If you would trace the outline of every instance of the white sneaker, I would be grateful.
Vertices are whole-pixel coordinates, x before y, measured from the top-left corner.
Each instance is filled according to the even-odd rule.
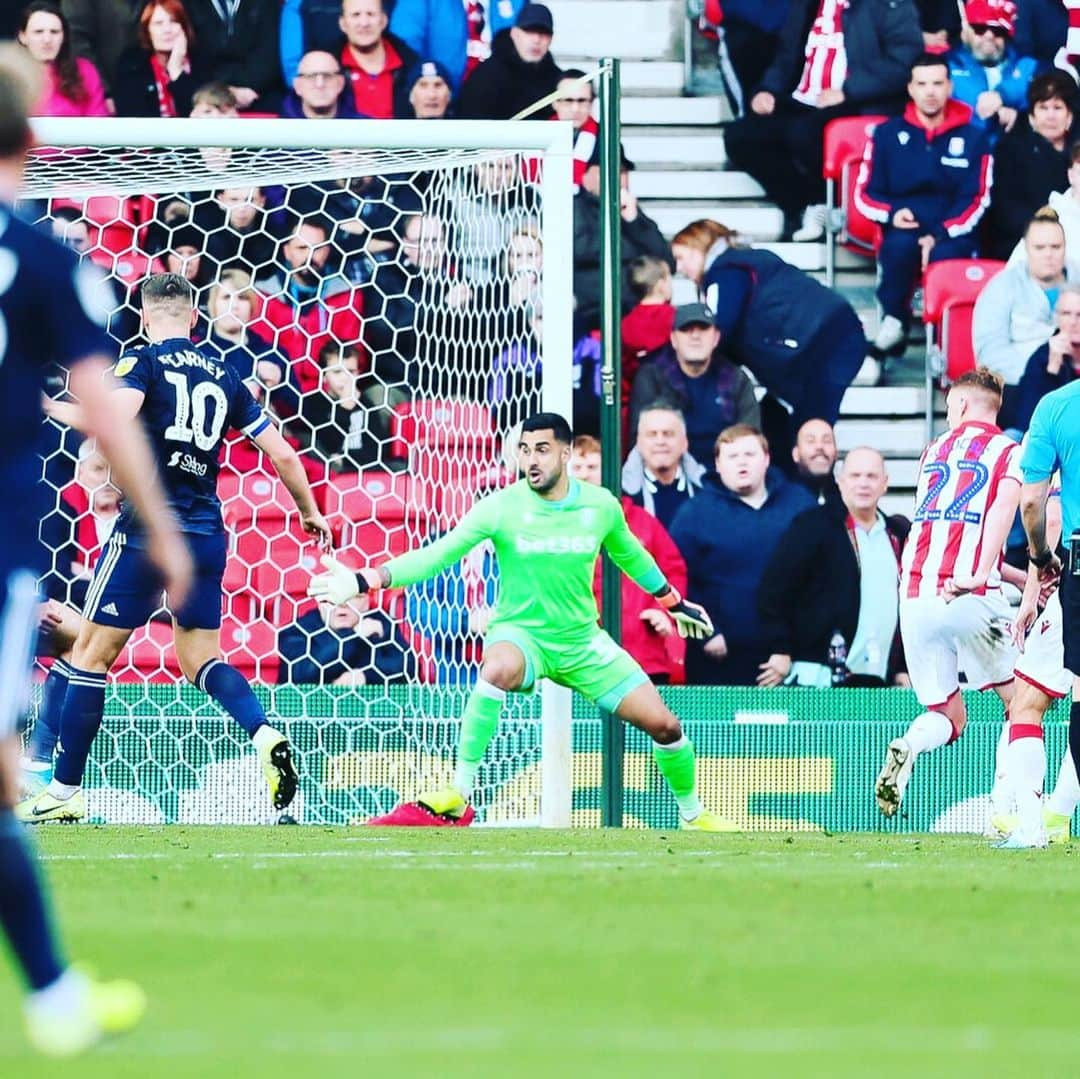
[[[896,738],[889,744],[884,765],[879,773],[875,785],[875,799],[880,810],[887,817],[892,817],[898,810],[913,770],[914,756],[908,743],[902,738]]]
[[[882,352],[887,352],[905,340],[906,335],[902,322],[893,316],[885,316],[882,320],[873,343],[875,348]]]
[[[815,242],[824,239],[827,208],[825,204],[808,205],[804,210],[801,227],[792,233],[792,241],[797,242]]]
[[[1012,850],[1043,849],[1048,846],[1046,832],[1041,828],[1019,829],[1014,831],[1003,841],[994,845],[999,849]]]
[[[855,386],[872,387],[879,386],[883,373],[883,364],[873,356],[867,356],[851,384]]]

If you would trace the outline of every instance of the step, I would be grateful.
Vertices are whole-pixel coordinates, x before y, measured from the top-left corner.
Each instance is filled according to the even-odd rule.
[[[723,223],[748,239],[766,241],[778,239],[783,229],[783,215],[779,209],[769,206],[702,204],[689,202],[679,203],[645,201],[641,205],[647,215],[653,219],[666,237],[670,238],[691,222],[704,218],[721,218]]]
[[[692,127],[657,128],[653,126],[629,129],[623,133],[622,141],[626,154],[638,168],[666,166],[673,169],[698,168],[719,169],[726,161],[723,135],[719,133],[703,133],[701,129]]]
[[[764,192],[758,183],[747,173],[735,171],[683,171],[638,169],[630,174],[631,190],[640,198],[669,199],[693,199],[703,201],[720,201],[732,199],[764,199]]]
[[[911,386],[875,387],[852,386],[846,392],[841,404],[841,415],[848,417],[878,417],[888,419],[923,415],[925,392],[923,388]]]
[[[793,265],[808,272],[825,271],[825,245],[821,243],[806,243],[778,242],[759,245],[773,252]],[[843,248],[837,248],[836,265],[838,269],[873,271],[873,261],[850,252]]]
[[[915,456],[920,454],[926,443],[924,420],[911,418],[900,420],[842,419],[835,425],[835,433],[838,446],[843,453],[856,446],[872,446],[884,455]]]
[[[553,51],[562,66],[566,67],[559,44],[564,42],[580,56],[595,58],[613,56],[621,58],[673,60],[681,56],[686,6],[678,0],[549,0],[555,30]]]
[[[622,100],[620,112],[623,125],[665,126],[682,125],[698,125],[715,127],[724,116],[720,99],[716,97],[685,97],[651,96],[647,97],[627,97]]]

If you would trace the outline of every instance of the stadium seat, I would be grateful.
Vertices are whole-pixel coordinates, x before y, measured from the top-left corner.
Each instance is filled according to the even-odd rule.
[[[859,165],[874,129],[886,117],[875,115],[838,118],[825,126],[823,146],[823,175],[826,182],[826,202],[828,209],[826,232],[826,280],[830,287],[835,283],[835,251],[838,240],[851,250],[867,255],[875,254],[881,242],[880,228],[860,214],[854,204],[853,193]]]
[[[113,678],[120,683],[175,683],[183,679],[173,643],[173,632],[171,624],[155,621],[135,630],[113,668]]]
[[[985,285],[1005,266],[1004,262],[986,259],[952,259],[929,264],[924,277],[924,320],[926,335],[926,359],[927,415],[928,431],[932,421],[933,391],[936,384],[945,386],[963,372],[974,368],[976,362],[972,334],[972,321],[975,302]]]
[[[326,496],[326,513],[331,516],[340,516],[355,523],[370,520],[399,521],[426,517],[430,509],[426,487],[413,476],[404,472],[389,472],[377,470],[332,476],[327,483]]]
[[[486,450],[488,456],[494,452],[496,439],[490,411],[486,406],[462,401],[416,400],[395,406],[391,421],[391,457],[408,458],[412,447],[429,451],[452,449],[474,451]]]
[[[245,526],[260,528],[266,526],[276,533],[282,530],[282,523],[291,515],[295,517],[296,511],[290,495],[282,482],[276,477],[261,471],[255,471],[239,474],[230,470],[224,471],[219,475],[218,494],[222,501],[225,523],[235,531]],[[270,522],[280,522],[274,526]]]
[[[276,683],[279,663],[276,645],[276,633],[273,627],[266,622],[260,621],[245,623],[227,616],[222,623],[220,638],[222,654],[226,662],[237,668],[249,682]]]

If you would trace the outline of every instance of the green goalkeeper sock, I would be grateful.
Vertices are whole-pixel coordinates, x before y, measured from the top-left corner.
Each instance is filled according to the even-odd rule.
[[[696,791],[696,765],[694,747],[684,734],[677,742],[667,745],[653,742],[653,752],[655,761],[675,797],[681,816],[688,821],[696,818],[703,810]]]
[[[467,799],[471,798],[479,767],[497,727],[507,692],[479,677],[462,716],[457,758],[453,786]]]

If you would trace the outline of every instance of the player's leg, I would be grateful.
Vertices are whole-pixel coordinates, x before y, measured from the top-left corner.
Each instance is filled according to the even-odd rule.
[[[1042,798],[1046,767],[1046,758],[1042,719],[1055,698],[1042,687],[1018,675],[1015,690],[1008,710],[1008,742],[1004,755],[1005,788],[1015,810],[1013,820],[994,817],[991,822],[997,830],[1009,836],[1010,845],[1028,847],[1042,844]]]
[[[481,669],[462,715],[454,777],[451,786],[421,794],[416,802],[403,804],[384,816],[372,818],[368,823],[374,825],[444,826],[470,824],[475,815],[470,804],[480,766],[497,728],[508,692],[531,688],[544,672],[540,655],[527,635],[506,627],[490,632],[485,644]]]
[[[875,799],[882,814],[891,817],[897,812],[912,774],[917,757],[951,743],[960,736],[966,723],[966,710],[959,691],[958,656],[953,623],[964,623],[963,610],[958,618],[955,609],[966,596],[948,605],[937,596],[902,600],[900,607],[901,632],[909,674],[916,696],[925,710],[913,720],[904,735],[889,742],[885,760],[875,783]]]
[[[28,675],[36,630],[34,612],[37,600],[34,576],[28,572],[9,578],[0,623],[0,922],[27,986],[24,1014],[31,1043],[40,1051],[58,1056],[76,1053],[93,1045],[104,1033],[125,1031],[137,1023],[145,1009],[145,998],[140,989],[129,983],[96,984],[67,967],[53,932],[43,884],[36,871],[23,826],[17,823],[13,810],[18,782],[18,739],[11,733],[28,700]]]
[[[737,825],[703,809],[697,790],[696,779],[696,758],[693,745],[683,731],[680,722],[663,701],[655,685],[646,678],[615,701],[618,690],[597,702],[603,707],[609,707],[619,718],[643,731],[651,738],[654,759],[678,806],[681,826],[698,830],[734,832],[741,830]]]
[[[1048,842],[1052,844],[1068,842],[1071,820],[1080,802],[1080,780],[1076,764],[1077,750],[1074,740],[1076,736],[1074,721],[1080,711],[1080,678],[1074,680],[1070,718],[1069,743],[1063,755],[1056,784],[1048,800],[1044,817],[1044,824]]]
[[[73,648],[79,629],[81,616],[70,607],[53,600],[47,600],[40,612],[38,654],[55,657],[42,688],[41,703],[30,736],[22,765],[24,796],[35,794],[47,784],[52,777],[54,756],[60,730],[60,716],[67,689]]]
[[[245,678],[234,668],[222,660],[219,649],[219,629],[186,627],[174,621],[175,648],[181,669],[188,681],[207,694],[243,728],[256,747],[274,808],[282,810],[291,804],[297,790],[298,778],[291,748],[287,738],[270,724],[262,705]],[[218,583],[216,597],[221,595]]]

